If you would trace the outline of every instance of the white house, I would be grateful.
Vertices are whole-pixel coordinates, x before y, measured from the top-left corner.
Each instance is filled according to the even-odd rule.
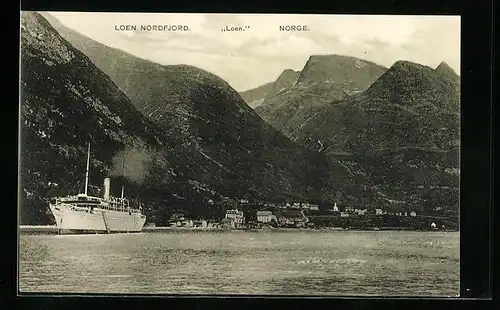
[[[257,221],[263,223],[270,223],[273,219],[276,220],[276,216],[271,213],[273,212],[269,211],[257,211]]]
[[[343,217],[349,217],[349,213],[347,212],[340,212],[340,216]]]
[[[309,207],[309,209],[313,211],[317,211],[319,210],[319,206],[317,205],[311,204]]]
[[[367,209],[355,209],[355,213],[359,215],[365,215],[367,213]]]
[[[375,214],[378,215],[382,215],[383,213],[382,209],[377,208],[376,210],[375,208]]]
[[[417,215],[416,212],[412,211],[410,214],[410,216],[416,217],[415,216]]]
[[[236,226],[242,225],[244,222],[244,216],[243,211],[240,211],[236,209],[230,209],[232,210],[227,210],[226,213],[225,218],[230,219],[233,221]]]

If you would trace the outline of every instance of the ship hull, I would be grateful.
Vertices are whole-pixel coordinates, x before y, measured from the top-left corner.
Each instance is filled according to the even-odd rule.
[[[49,206],[55,218],[59,234],[76,234],[99,233],[116,233],[139,232],[143,229],[146,218],[139,213],[134,213],[115,211],[96,208],[92,211],[75,208],[68,204],[57,204],[59,205],[50,204]]]

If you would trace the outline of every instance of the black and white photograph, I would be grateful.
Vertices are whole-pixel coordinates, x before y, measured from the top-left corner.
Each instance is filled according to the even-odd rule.
[[[363,15],[68,12],[22,11],[20,15],[18,262],[18,293],[225,296],[322,296],[459,297],[460,291],[460,163],[461,137],[460,78],[461,18],[457,15]]]

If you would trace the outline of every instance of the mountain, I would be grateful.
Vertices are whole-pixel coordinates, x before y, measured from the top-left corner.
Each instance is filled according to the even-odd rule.
[[[403,61],[398,61],[364,92],[333,103],[316,114],[301,128],[292,135],[292,139],[308,147],[333,156],[341,154],[357,169],[363,172],[369,183],[373,184],[381,194],[389,200],[402,201],[419,208],[426,204],[426,208],[442,207],[458,213],[460,122],[460,97],[455,78],[445,66],[435,70],[419,64]]]
[[[260,116],[274,127],[288,136],[292,136],[308,119],[335,100],[341,100],[366,89],[388,69],[367,61],[352,57],[337,55],[316,55],[310,57],[301,72],[295,85],[280,92],[274,96],[268,96],[261,105],[255,109]]]
[[[137,111],[130,101],[106,75],[93,65],[91,61],[62,38],[41,15],[33,12],[23,12],[21,18],[21,79],[20,83],[21,99],[21,222],[26,223],[41,223],[49,221],[51,217],[46,214],[48,197],[57,194],[67,194],[79,184],[84,174],[87,146],[87,142],[92,142],[92,158],[90,175],[95,184],[101,184],[105,175],[113,174],[113,158],[121,150],[134,150],[140,154],[147,153],[150,158],[160,164],[153,169],[159,173],[168,173],[167,159],[161,155],[161,149],[168,146],[161,130]],[[90,193],[99,193],[100,186],[90,188]],[[146,170],[155,165],[148,165],[148,167],[137,167]]]
[[[260,105],[261,105],[264,100],[266,99],[267,95],[271,90],[273,86],[274,82],[270,82],[261,86],[242,92],[239,93],[242,98],[250,107],[255,108]]]
[[[296,84],[298,80],[301,73],[300,71],[295,71],[291,69],[285,69],[278,78],[273,84],[270,91],[268,93],[266,97],[266,99],[274,98],[276,96],[282,92],[291,88]]]
[[[437,72],[431,68],[417,64],[403,61],[398,61],[369,88],[363,93],[350,97],[343,101],[334,102],[312,118],[299,130],[292,135],[292,139],[300,143],[304,143],[310,147],[317,148],[319,139],[323,147],[322,152],[362,152],[401,147],[418,147],[431,149],[445,149],[455,146],[459,141],[459,93],[451,80],[444,78]]]
[[[309,58],[302,71],[298,79],[297,83],[306,85],[321,82],[331,83],[340,86],[339,90],[355,91],[365,89],[377,78],[387,69],[373,63],[354,57],[339,55],[314,55]]]
[[[441,77],[446,80],[450,81],[455,87],[458,93],[459,91],[460,93],[460,78],[458,74],[445,62],[443,61],[436,67],[435,72]]]
[[[296,145],[261,119],[243,100],[229,84],[217,76],[201,69],[186,65],[162,65],[136,57],[123,51],[105,46],[59,24],[53,23],[64,37],[87,56],[120,87],[139,111],[164,130],[166,135],[174,140],[177,148],[195,163],[187,163],[191,170],[189,177],[222,188],[225,192],[240,195],[251,193],[258,196],[281,192],[300,193],[303,186],[298,184],[288,169],[294,166],[301,155]]]
[[[280,75],[274,82],[268,83],[256,88],[240,93],[241,97],[254,109],[262,104],[266,99],[275,97],[276,95],[285,90],[289,89],[295,85],[298,79],[300,72],[289,69],[285,69]]]
[[[435,71],[442,75],[447,77],[448,78],[458,82],[459,81],[459,77],[457,73],[445,62],[443,61],[436,67]]]
[[[82,51],[77,49],[67,41],[38,13],[23,13],[21,86],[22,98],[22,183],[24,195],[22,199],[23,221],[40,223],[51,219],[45,213],[47,199],[57,194],[66,194],[83,174],[87,141],[92,141],[91,179],[99,185],[101,179],[110,175],[125,183],[128,193],[141,199],[149,207],[147,217],[161,226],[174,210],[182,210],[193,216],[220,217],[226,208],[233,208],[238,200],[244,198],[254,201],[307,201],[324,203],[345,195],[361,200],[368,197],[340,163],[319,153],[300,148],[286,137],[261,119],[225,81],[206,71],[187,65],[163,66],[108,47],[72,32],[73,39]],[[122,159],[127,160],[125,178],[119,176]],[[90,192],[99,194],[99,186],[93,186]]]

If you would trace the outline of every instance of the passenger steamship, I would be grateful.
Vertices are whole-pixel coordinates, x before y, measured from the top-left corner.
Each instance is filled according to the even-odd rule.
[[[142,213],[142,206],[132,206],[128,199],[124,198],[124,189],[122,185],[121,199],[110,196],[110,178],[104,178],[104,198],[87,195],[89,177],[90,143],[88,144],[88,150],[84,193],[80,193],[76,195],[63,197],[53,198],[49,204],[50,209],[55,218],[59,234],[76,233],[108,233],[131,232],[140,232],[144,225],[146,218]]]

